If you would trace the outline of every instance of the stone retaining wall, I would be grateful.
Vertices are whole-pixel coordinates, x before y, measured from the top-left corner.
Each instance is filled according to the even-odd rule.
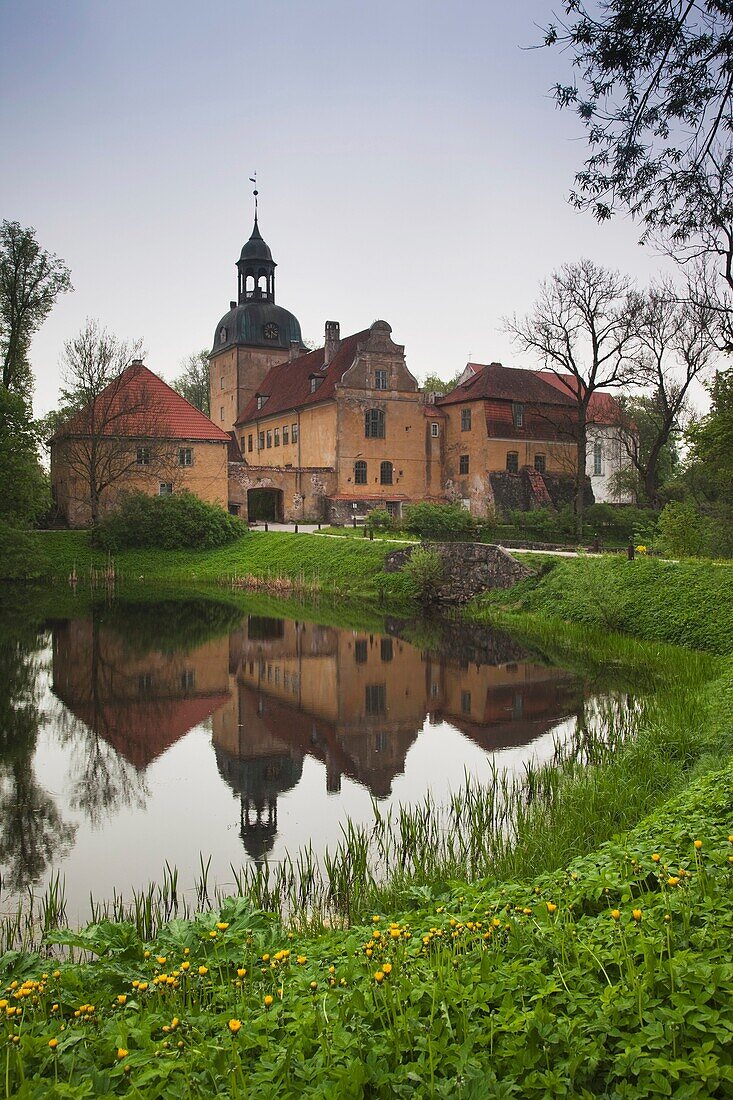
[[[486,590],[508,588],[533,574],[533,570],[521,564],[501,547],[486,544],[454,542],[450,543],[422,543],[425,547],[434,550],[440,555],[443,565],[443,583],[437,597],[441,601],[451,603],[464,603]],[[398,572],[412,556],[414,545],[388,553],[384,566],[385,572]]]

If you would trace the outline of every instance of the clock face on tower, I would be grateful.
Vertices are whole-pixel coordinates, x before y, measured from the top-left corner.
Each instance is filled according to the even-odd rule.
[[[274,341],[279,338],[279,328],[277,324],[273,322],[267,322],[263,328],[263,332],[265,339]]]

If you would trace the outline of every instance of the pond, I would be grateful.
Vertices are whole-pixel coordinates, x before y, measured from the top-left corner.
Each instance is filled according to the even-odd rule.
[[[165,863],[179,868],[181,888],[188,889],[210,855],[209,881],[233,885],[233,870],[251,861],[276,861],[310,843],[317,858],[340,840],[344,821],[369,822],[375,799],[381,807],[420,801],[429,789],[439,803],[463,784],[466,775],[490,782],[494,766],[520,772],[529,761],[547,761],[583,727],[602,731],[610,715],[634,705],[627,693],[553,665],[504,634],[449,621],[422,629],[386,618],[378,630],[338,627],[199,600],[146,602],[117,599],[87,608],[76,617],[47,620],[28,637],[6,625],[0,636],[0,859],[3,907],[29,887],[40,892],[56,872],[64,879],[69,921],[87,919],[90,898],[109,899],[160,880]]]

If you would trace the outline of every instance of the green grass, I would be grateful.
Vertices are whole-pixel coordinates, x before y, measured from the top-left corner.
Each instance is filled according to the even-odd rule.
[[[382,568],[387,548],[369,541],[327,539],[308,534],[299,534],[252,532],[242,539],[223,548],[207,551],[126,550],[112,555],[116,578],[130,585],[145,582],[194,585],[231,583],[233,578],[248,575],[265,578],[283,577],[313,582],[322,592],[343,597],[375,600],[383,595],[392,599],[405,599],[408,587],[406,579],[398,574],[384,574]],[[89,546],[88,532],[34,532],[30,537],[38,550],[42,577],[65,582],[74,571],[81,582],[85,581],[93,570],[105,570],[110,556]]]
[[[8,954],[0,961],[7,1042],[0,1092],[19,1098],[132,1096],[186,1098],[213,1096],[353,1100],[401,1097],[571,1097],[728,1096],[733,1092],[733,964],[730,959],[733,907],[730,823],[733,818],[733,769],[702,780],[632,831],[528,884],[487,882],[452,884],[415,892],[410,905],[400,910],[364,911],[348,929],[288,930],[243,899],[234,898],[190,921],[173,920],[148,944],[128,925],[103,921],[82,932],[51,935],[71,955],[59,964],[33,955]]]

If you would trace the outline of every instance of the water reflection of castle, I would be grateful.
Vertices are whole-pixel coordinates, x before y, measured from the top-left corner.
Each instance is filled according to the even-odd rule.
[[[492,635],[489,645],[462,658],[460,645],[448,644],[441,653],[422,651],[395,636],[325,627],[309,623],[251,616],[227,637],[220,637],[187,652],[136,652],[113,628],[82,621],[61,624],[54,634],[54,690],[72,712],[137,767],[142,769],[195,725],[211,715],[214,748],[219,772],[241,801],[241,837],[252,858],[261,859],[272,849],[277,831],[277,799],[300,782],[305,755],[324,764],[328,792],[339,792],[343,775],[363,785],[377,798],[389,796],[394,778],[403,772],[407,753],[428,718],[433,725],[445,720],[487,752],[528,743],[582,706],[582,688],[568,672],[533,662],[509,639]]]

